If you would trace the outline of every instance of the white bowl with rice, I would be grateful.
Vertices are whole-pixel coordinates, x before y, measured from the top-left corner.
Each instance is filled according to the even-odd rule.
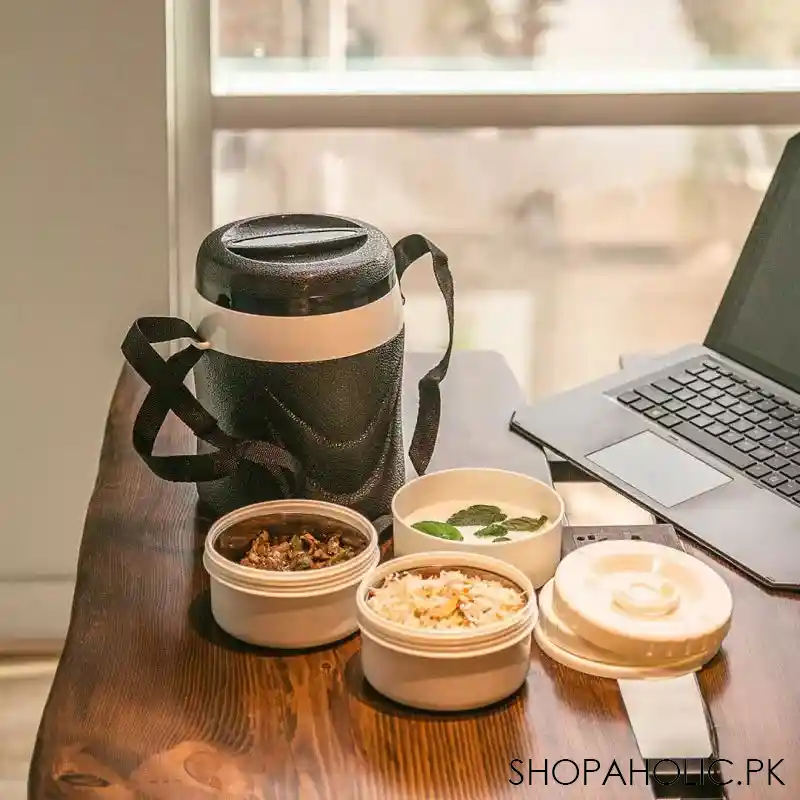
[[[398,703],[423,710],[455,712],[481,708],[506,699],[522,687],[529,672],[532,632],[539,617],[535,592],[530,580],[518,569],[498,559],[475,553],[434,552],[395,558],[366,574],[359,586],[356,599],[358,621],[361,634],[361,658],[364,677],[377,692]]]
[[[554,576],[561,557],[561,539],[565,513],[563,500],[551,486],[526,475],[497,469],[463,468],[430,473],[408,483],[395,494],[392,503],[394,553],[397,557],[434,550],[461,553],[471,552],[500,559],[520,569],[538,589]]]

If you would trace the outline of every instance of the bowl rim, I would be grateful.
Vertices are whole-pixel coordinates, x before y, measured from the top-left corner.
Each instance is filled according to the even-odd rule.
[[[360,583],[365,574],[378,566],[380,559],[380,551],[373,551],[372,558],[363,563],[360,569],[344,576],[335,576],[333,581],[305,584],[301,586],[290,585],[280,586],[273,584],[237,583],[235,579],[231,580],[230,576],[223,575],[214,571],[214,565],[210,565],[206,553],[202,559],[203,565],[212,583],[217,583],[237,593],[253,597],[277,600],[313,600],[314,598],[333,595],[344,590],[355,589]],[[315,573],[322,572],[315,569]],[[281,574],[294,574],[292,573],[277,573]]]
[[[339,504],[299,498],[265,501],[240,507],[215,520],[205,537],[204,553],[221,574],[214,570],[214,577],[223,579],[239,588],[245,588],[239,581],[251,587],[256,585],[271,586],[278,585],[302,588],[315,586],[359,571],[362,566],[370,561],[371,557],[378,548],[378,533],[371,521],[359,512]],[[216,550],[214,543],[221,534],[239,522],[261,516],[267,516],[271,513],[302,516],[313,513],[338,522],[349,521],[366,538],[366,546],[352,558],[341,563],[311,571],[278,572],[242,565],[227,558]]]
[[[518,568],[507,562],[477,553],[458,554],[452,551],[432,551],[398,557],[379,564],[363,576],[357,590],[357,605],[362,614],[372,625],[412,639],[422,639],[431,642],[468,642],[474,639],[482,641],[512,631],[532,613],[538,618],[538,599],[532,583]],[[442,630],[410,627],[383,617],[371,608],[367,601],[368,592],[394,574],[411,572],[415,570],[436,568],[454,570],[474,570],[492,574],[505,582],[513,584],[523,597],[525,601],[521,609],[509,620],[469,629],[446,629]],[[458,563],[460,559],[490,559],[494,564],[480,564]],[[413,566],[397,565],[396,561],[418,560],[424,562]],[[515,574],[513,578],[503,573],[509,571]],[[434,562],[443,561],[446,563],[429,563],[428,559]]]
[[[391,503],[391,513],[394,522],[399,522],[409,529],[420,535],[439,542],[446,541],[449,546],[454,549],[461,547],[473,548],[477,550],[485,548],[498,549],[511,546],[519,547],[535,541],[546,534],[563,525],[566,515],[566,506],[563,498],[552,485],[524,473],[496,468],[470,467],[458,467],[428,473],[417,477],[405,484],[393,495]],[[523,479],[533,484],[544,488],[557,500],[559,511],[558,516],[536,531],[525,537],[506,542],[444,540],[426,533],[415,528],[406,521],[406,517],[398,513],[396,506],[397,498],[410,487],[418,483],[444,474],[455,473],[468,472],[501,474],[511,477]]]

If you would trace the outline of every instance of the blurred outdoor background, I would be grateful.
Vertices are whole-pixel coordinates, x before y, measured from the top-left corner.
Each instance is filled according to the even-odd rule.
[[[396,129],[217,131],[215,145],[215,225],[243,216],[282,211],[321,210],[363,218],[383,228],[393,238],[418,230],[448,252],[456,281],[459,346],[503,351],[530,396],[557,391],[615,369],[619,352],[660,351],[703,337],[791,129],[746,127],[549,128],[514,130],[486,127],[464,130],[409,130],[399,118]],[[224,86],[244,72],[315,70],[531,70],[555,74],[578,70],[618,72],[740,68],[777,69],[793,65],[800,51],[800,4],[784,0],[602,0],[219,0],[213,47],[216,86]],[[443,346],[445,316],[429,272],[420,265],[407,275],[409,347],[433,350]]]

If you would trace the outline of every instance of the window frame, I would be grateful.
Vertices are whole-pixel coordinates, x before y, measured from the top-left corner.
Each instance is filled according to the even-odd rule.
[[[166,0],[167,106],[167,146],[169,157],[168,193],[170,220],[169,293],[170,313],[190,321],[196,254],[203,239],[211,229],[213,217],[213,140],[211,80],[211,3],[185,3],[180,0]],[[170,348],[173,352],[180,348],[175,344]]]
[[[550,127],[717,126],[759,125],[772,126],[800,124],[800,70],[676,70],[656,72],[628,73],[620,71],[555,73],[515,72],[421,72],[415,71],[246,73],[227,81],[218,75],[212,83],[212,119],[215,130],[241,130],[271,128],[371,128],[416,127],[449,129],[472,127],[513,128]]]

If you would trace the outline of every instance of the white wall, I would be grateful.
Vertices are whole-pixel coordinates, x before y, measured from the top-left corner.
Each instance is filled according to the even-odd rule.
[[[65,629],[83,520],[95,476],[109,401],[122,364],[119,345],[131,320],[139,314],[167,312],[169,291],[169,228],[165,0],[10,0],[4,4],[0,26],[0,402],[0,543],[0,649],[13,640],[56,640]]]

